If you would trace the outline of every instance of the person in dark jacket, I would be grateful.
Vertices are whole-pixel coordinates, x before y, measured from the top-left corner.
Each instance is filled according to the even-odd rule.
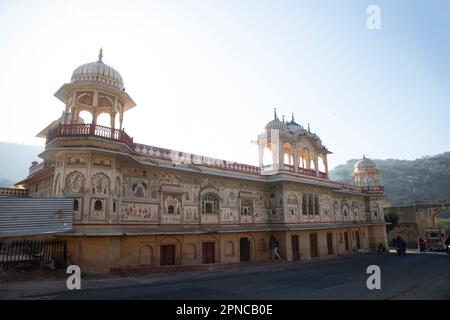
[[[275,260],[275,257],[277,257],[277,259],[281,259],[280,255],[278,253],[278,242],[273,235],[272,235],[270,239],[269,245],[272,253],[272,260]]]

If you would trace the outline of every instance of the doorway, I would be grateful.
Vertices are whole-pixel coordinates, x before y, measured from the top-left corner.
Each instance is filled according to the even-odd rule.
[[[213,242],[203,242],[202,245],[202,263],[204,264],[208,264],[215,263],[215,243]]]
[[[175,250],[176,246],[174,245],[161,245],[160,249],[161,253],[161,265],[175,265]]]
[[[356,245],[358,250],[361,249],[360,234],[360,232],[358,231],[356,231]]]
[[[311,258],[319,257],[318,256],[318,251],[317,234],[315,233],[311,233],[310,236],[310,246]]]
[[[349,246],[349,239],[348,232],[344,232],[345,248],[346,252],[347,251],[350,249]]]
[[[248,238],[245,237],[240,239],[240,261],[242,262],[246,262],[250,261],[250,242]]]
[[[293,235],[291,236],[292,254],[292,259],[293,261],[297,261],[300,259],[299,248],[299,239],[298,235]]]
[[[327,245],[328,255],[332,255],[334,254],[333,245],[332,233],[327,233]]]

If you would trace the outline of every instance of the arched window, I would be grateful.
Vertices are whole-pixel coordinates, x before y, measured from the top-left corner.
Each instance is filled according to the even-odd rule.
[[[315,215],[319,215],[319,199],[318,195],[314,195],[314,213]]]
[[[302,213],[303,215],[307,215],[308,214],[307,203],[307,196],[308,195],[304,194],[302,196]]]
[[[220,200],[218,196],[216,194],[212,193],[206,193],[202,198],[201,208],[202,210],[202,214],[218,214],[219,212],[219,206]]]
[[[308,213],[309,215],[313,215],[314,213],[314,199],[312,194],[308,194]]]

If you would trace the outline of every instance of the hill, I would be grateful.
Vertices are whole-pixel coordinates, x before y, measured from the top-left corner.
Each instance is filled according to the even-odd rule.
[[[380,171],[381,180],[385,187],[386,201],[392,205],[404,205],[416,201],[439,200],[450,200],[450,151],[445,153],[433,156],[428,156],[418,159],[409,161],[407,160],[387,159],[385,160],[373,159]],[[334,180],[349,183],[353,183],[353,178],[351,175],[356,159],[352,159],[330,171],[330,178]]]
[[[28,171],[32,161],[43,161],[38,156],[44,149],[44,147],[25,145],[10,143],[0,142],[0,152],[1,156],[0,167],[0,187],[8,187],[28,176]]]

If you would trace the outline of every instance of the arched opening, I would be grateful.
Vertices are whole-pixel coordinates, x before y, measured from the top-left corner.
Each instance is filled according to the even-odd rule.
[[[111,118],[110,114],[106,113],[102,113],[98,115],[96,123],[98,125],[109,127],[111,126]]]
[[[303,169],[305,168],[305,160],[304,155],[302,150],[298,150],[296,156],[298,160],[298,168]]]
[[[310,168],[310,153],[308,149],[307,148],[303,148],[302,155],[303,167],[301,168],[309,170]]]
[[[316,160],[315,158],[315,154],[312,152],[310,152],[309,155],[309,161],[310,165],[309,166],[311,171],[315,172],[317,170],[315,160]]]
[[[91,112],[84,110],[79,113],[79,118],[78,116],[79,121],[77,122],[87,124],[93,123],[92,122],[93,117]]]
[[[319,172],[326,173],[327,173],[327,170],[324,157],[323,155],[319,155],[318,160],[318,168]]]
[[[272,151],[269,146],[267,146],[265,147],[263,153],[263,165],[265,166],[269,165],[273,165],[273,155]]]
[[[292,166],[294,163],[293,152],[291,144],[287,143],[286,142],[283,146],[283,162],[284,164]]]
[[[440,228],[444,230],[450,230],[450,209],[446,209],[448,210],[441,211],[434,214],[432,218],[432,227],[435,228]]]

